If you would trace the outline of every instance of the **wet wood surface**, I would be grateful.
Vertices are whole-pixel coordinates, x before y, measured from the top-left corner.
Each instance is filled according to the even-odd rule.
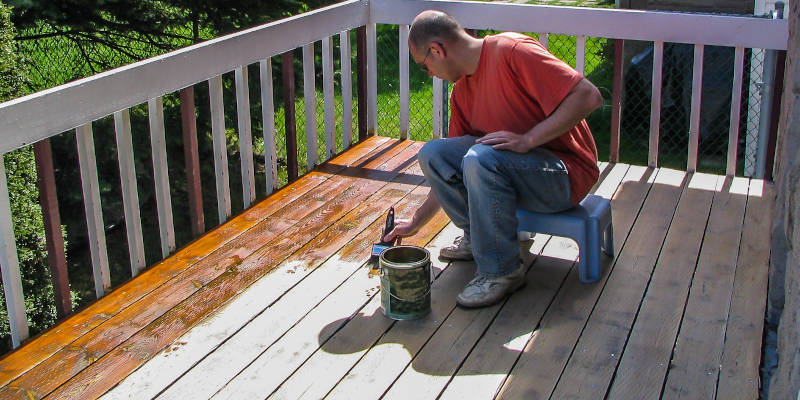
[[[593,191],[612,200],[616,257],[604,257],[604,275],[598,283],[582,284],[576,276],[577,245],[569,239],[539,235],[521,244],[528,284],[501,304],[472,311],[455,306],[455,297],[475,273],[474,262],[448,263],[438,259],[438,251],[462,233],[441,212],[407,243],[425,247],[431,252],[434,275],[431,314],[417,321],[393,321],[381,314],[379,279],[365,267],[372,245],[380,235],[388,207],[394,206],[399,218],[407,218],[429,193],[415,156],[422,143],[375,137],[363,142],[217,228],[0,360],[0,398],[105,398],[109,399],[262,398],[280,399],[357,398],[656,398],[689,394],[718,399],[756,393],[768,263],[769,205],[775,195],[762,182],[619,164],[601,164],[601,180]]]

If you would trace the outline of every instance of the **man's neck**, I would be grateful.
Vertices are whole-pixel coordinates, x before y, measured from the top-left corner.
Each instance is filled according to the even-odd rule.
[[[478,39],[470,37],[465,44],[464,49],[464,58],[465,62],[464,65],[465,75],[473,75],[478,69],[480,62],[480,58],[484,41],[483,39]]]

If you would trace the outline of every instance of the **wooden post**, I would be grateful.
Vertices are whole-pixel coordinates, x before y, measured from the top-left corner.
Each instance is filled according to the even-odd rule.
[[[357,29],[357,91],[358,113],[358,133],[359,141],[367,139],[367,67],[366,63],[367,59],[366,26],[362,26]]]
[[[287,157],[287,163],[288,181],[291,182],[298,178],[297,144],[296,131],[296,119],[294,105],[295,100],[293,51],[291,50],[282,54],[283,102],[284,100],[285,125]]]
[[[342,116],[342,145],[344,150],[349,149],[352,141],[352,81],[350,31],[342,31],[340,34],[340,50],[341,64],[340,62],[341,76]]]
[[[702,78],[703,70],[704,48],[704,44],[695,44],[694,49],[692,92],[689,128],[689,138],[687,158],[687,172],[693,172],[697,170],[698,160],[700,129],[700,119],[702,92]]]
[[[37,181],[39,192],[39,200],[42,209],[49,263],[54,290],[56,311],[59,319],[63,318],[72,312],[72,307],[69,282],[66,263],[60,216],[58,207],[51,148],[48,138],[34,144],[33,147],[37,170]]]
[[[191,223],[192,233],[194,237],[200,236],[205,230],[200,172],[196,122],[195,112],[194,91],[192,86],[180,90],[180,94],[182,129],[183,144],[185,167],[187,179],[187,186]]]
[[[769,181],[773,181],[773,174],[775,158],[775,151],[777,140],[778,128],[780,117],[781,107],[780,107],[783,90],[785,75],[786,56],[787,52],[784,50],[776,51],[776,64],[773,89],[771,93],[773,97],[770,121],[769,134],[767,144],[765,164],[764,179]]]
[[[622,81],[623,77],[623,61],[624,40],[620,39],[615,39],[614,62],[613,84],[612,105],[611,127],[610,148],[610,154],[609,158],[610,162],[615,163],[619,161],[620,130],[621,116]]]
[[[6,174],[3,155],[0,153],[0,275],[2,275],[3,290],[12,342],[12,347],[17,348],[23,340],[27,339],[29,334],[26,311],[15,238],[14,233]]]

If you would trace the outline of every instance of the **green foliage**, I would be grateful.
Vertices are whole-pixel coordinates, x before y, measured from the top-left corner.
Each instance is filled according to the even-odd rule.
[[[11,99],[20,95],[25,81],[25,74],[21,72],[23,65],[22,59],[17,53],[14,38],[16,34],[14,27],[10,22],[11,9],[0,2],[0,101]]]
[[[38,196],[36,168],[33,152],[29,146],[7,153],[4,158],[14,231],[30,332],[34,334],[52,325],[56,319],[53,288],[50,278],[41,209],[38,202]],[[0,83],[0,102],[23,94],[23,85],[25,81],[25,64],[18,55],[13,41],[15,30],[9,19],[11,9],[0,2]],[[0,345],[0,353],[10,349],[9,327],[6,310],[3,306],[0,318],[0,335],[3,339]]]

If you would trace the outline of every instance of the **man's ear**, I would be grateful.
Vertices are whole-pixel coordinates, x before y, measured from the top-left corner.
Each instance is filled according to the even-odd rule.
[[[439,57],[444,58],[448,55],[444,46],[441,42],[438,42],[434,41],[436,42],[431,42],[430,47],[431,45],[431,52],[437,54]]]

